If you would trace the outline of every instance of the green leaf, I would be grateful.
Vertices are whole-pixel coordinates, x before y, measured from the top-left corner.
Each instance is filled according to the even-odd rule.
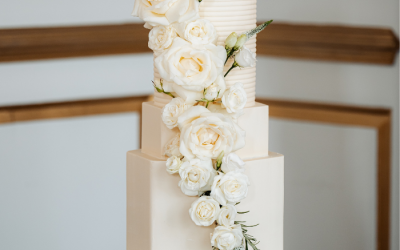
[[[224,151],[222,151],[218,157],[216,161],[216,170],[218,171],[220,168],[222,164],[222,160],[224,156]]]
[[[255,227],[259,225],[259,224],[249,226],[241,224],[243,225],[240,226],[244,227],[248,227],[247,228],[251,227]]]

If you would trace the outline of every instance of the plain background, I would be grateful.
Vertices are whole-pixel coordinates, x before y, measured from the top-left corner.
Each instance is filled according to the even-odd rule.
[[[138,148],[138,118],[136,114],[122,114],[18,123],[0,125],[0,249],[15,250],[125,249],[125,155],[126,151]],[[285,154],[285,250],[333,250],[375,250],[375,203],[376,131],[366,128],[335,126],[271,119],[270,134],[270,149]],[[393,112],[392,163],[392,250],[399,249],[398,207],[399,125],[399,66],[398,61],[392,66],[311,61],[258,57],[257,95],[263,97],[338,103],[391,108]],[[0,105],[5,105],[147,94],[152,92],[152,55],[143,54],[10,63],[0,63]],[[134,0],[69,0],[8,0],[0,2],[0,28],[137,22],[130,14]],[[310,23],[326,23],[388,27],[399,33],[399,3],[395,0],[302,0],[272,1],[258,0],[258,19]]]

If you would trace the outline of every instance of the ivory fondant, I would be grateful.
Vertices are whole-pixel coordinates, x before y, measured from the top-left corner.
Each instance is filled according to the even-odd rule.
[[[210,249],[210,235],[215,227],[200,227],[195,225],[189,216],[190,205],[198,198],[185,196],[178,187],[179,175],[169,175],[165,170],[165,162],[144,154],[139,150],[127,152],[127,250],[134,250],[138,249],[155,250],[173,249],[178,250],[199,250]],[[251,234],[260,240],[259,248],[265,250],[283,250],[283,208],[284,180],[283,155],[271,153],[269,157],[254,160],[246,161],[245,172],[251,181],[247,198],[237,207],[239,211],[251,211],[247,214],[238,216],[237,220],[244,220],[251,224],[261,224],[257,227],[251,228]]]
[[[233,32],[240,34],[256,27],[256,0],[202,0],[199,9],[200,17],[208,20],[212,22],[217,30],[218,38],[217,45],[221,45],[224,46],[224,42],[227,36]],[[225,80],[228,87],[233,85],[238,82],[243,82],[247,95],[247,102],[245,107],[251,107],[255,105],[255,95],[256,73],[255,67],[250,68],[236,69],[232,70]],[[156,106],[164,107],[170,100],[170,96],[158,94],[155,90],[155,97],[154,99]],[[245,46],[254,52],[256,52],[256,36],[248,40]],[[156,68],[154,70],[154,78],[160,78],[159,74]],[[232,60],[225,68],[225,73],[232,63]]]
[[[144,102],[142,105],[142,143],[141,147],[142,152],[151,156],[155,157],[159,159],[164,159],[164,148],[168,141],[172,138],[179,132],[179,128],[170,129],[166,127],[162,120],[161,115],[162,108],[155,106],[153,102]]]
[[[257,103],[252,107],[243,109],[244,113],[238,120],[239,125],[246,133],[246,146],[243,148],[235,152],[244,160],[258,158],[268,156],[268,134],[269,114],[267,105]],[[161,118],[162,108],[154,104],[154,102],[144,102],[142,108],[142,152],[159,159],[165,159],[164,154],[164,148],[167,142],[176,135],[180,131],[176,128],[171,130],[165,126]]]

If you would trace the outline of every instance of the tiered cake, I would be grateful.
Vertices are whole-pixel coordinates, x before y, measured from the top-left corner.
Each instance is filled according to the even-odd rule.
[[[181,250],[198,250],[211,249],[210,242],[210,234],[214,232],[215,225],[207,226],[198,226],[194,224],[188,212],[190,207],[199,197],[191,197],[184,195],[177,184],[182,178],[178,175],[171,175],[165,171],[167,158],[165,152],[166,144],[180,132],[178,127],[168,128],[162,118],[163,107],[171,101],[173,97],[155,90],[154,101],[143,103],[142,118],[142,150],[127,152],[127,250],[137,249],[160,250],[168,249]],[[284,172],[283,156],[268,150],[268,106],[255,102],[255,90],[256,70],[255,66],[244,68],[235,67],[225,79],[227,89],[240,81],[247,95],[247,101],[243,110],[243,114],[237,118],[237,125],[246,132],[245,146],[239,150],[235,152],[245,163],[244,172],[248,177],[250,184],[246,198],[236,206],[238,211],[251,211],[246,214],[238,214],[236,221],[245,221],[249,225],[260,224],[249,232],[261,242],[256,246],[263,250],[283,250]],[[240,34],[256,27],[256,0],[203,0],[199,5],[199,13],[201,18],[209,20],[214,25],[218,35],[217,45],[224,46],[225,39],[233,32]],[[252,52],[256,52],[256,40],[255,36],[250,39],[245,44]],[[154,78],[156,83],[162,78],[155,66]],[[191,4],[191,0],[177,0],[175,4]],[[139,16],[140,8],[135,4],[134,14]],[[233,58],[226,65],[224,72],[233,64]],[[143,17],[147,22],[146,26],[155,26]],[[151,3],[155,1],[143,1]]]

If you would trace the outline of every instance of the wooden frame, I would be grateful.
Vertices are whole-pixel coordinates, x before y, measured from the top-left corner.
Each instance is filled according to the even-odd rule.
[[[263,32],[258,35],[257,48],[258,55],[307,59],[380,64],[393,64],[399,45],[398,39],[390,29],[384,28],[372,28],[329,25],[315,25],[293,24],[274,22]],[[8,29],[0,29],[0,62],[86,56],[151,52],[147,45],[148,41],[148,30],[144,28],[142,23],[134,24],[108,25],[65,27],[45,28]]]
[[[391,163],[391,111],[388,109],[366,108],[350,106],[287,101],[268,99],[258,99],[256,101],[269,105],[270,109],[270,116],[275,118],[296,120],[353,126],[364,126],[376,129],[378,137],[377,153],[378,157],[377,170],[377,250],[389,250],[390,242],[390,217]],[[141,113],[141,103],[149,99],[148,95],[138,97],[130,97],[69,102],[5,107],[0,108],[0,124],[45,119],[60,118],[126,112],[137,112]]]
[[[377,221],[376,250],[390,250],[390,215],[391,173],[391,110],[387,109],[365,108],[341,105],[333,105],[303,102],[297,102],[267,99],[259,99],[256,101],[269,105],[270,109],[270,117],[295,120],[352,126],[357,126],[368,127],[376,129],[378,137],[377,144],[377,212],[376,219]]]

